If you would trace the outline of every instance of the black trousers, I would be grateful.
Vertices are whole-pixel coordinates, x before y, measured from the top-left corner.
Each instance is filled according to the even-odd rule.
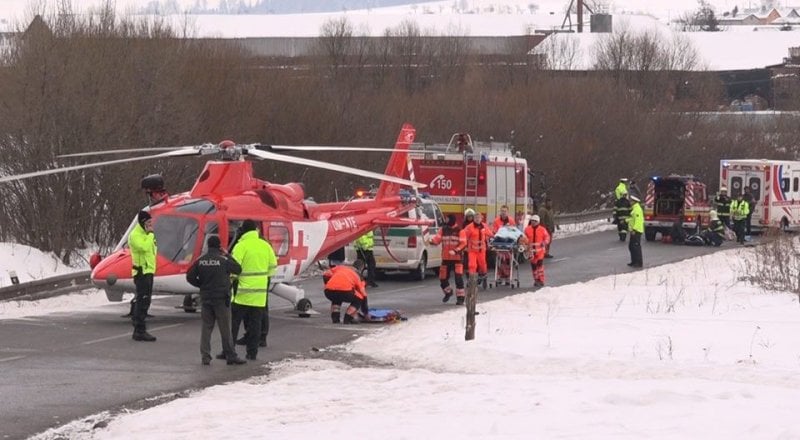
[[[747,220],[746,219],[734,220],[734,231],[736,234],[738,244],[739,243],[744,243],[744,238],[746,234],[746,224]]]
[[[202,323],[200,349],[202,360],[212,360],[210,344],[211,334],[216,323],[220,333],[222,348],[226,359],[235,359],[237,356],[233,343],[231,321],[231,309],[226,300],[222,298],[206,300],[202,300],[201,313]]]
[[[751,226],[752,212],[747,215],[745,222],[746,220],[745,227],[745,231],[748,236],[752,235]]]
[[[629,247],[630,256],[632,265],[638,267],[643,266],[643,258],[641,244],[641,238],[642,234],[638,232],[632,231],[630,232]]]
[[[359,257],[365,261],[367,268],[367,279],[366,279],[368,283],[375,283],[375,275],[376,261],[372,250],[367,250],[359,249],[357,252]]]
[[[136,288],[136,292],[134,300],[134,307],[132,321],[134,329],[134,333],[143,333],[147,330],[145,321],[151,302],[153,283],[153,274],[140,274],[134,276],[133,280]]]
[[[232,317],[232,339],[235,340],[238,338],[238,331],[243,322],[246,329],[260,329],[261,323],[265,307],[259,307],[242,305],[233,303],[231,307]],[[247,354],[251,356],[256,356],[258,352],[259,336],[259,332],[252,331],[245,333],[246,341]]]
[[[443,290],[448,288],[450,285],[449,281],[450,273],[453,273],[456,286],[457,289],[464,290],[463,264],[460,261],[454,260],[442,260],[439,273],[440,277],[440,286]],[[455,267],[461,265],[461,273],[459,273]]]

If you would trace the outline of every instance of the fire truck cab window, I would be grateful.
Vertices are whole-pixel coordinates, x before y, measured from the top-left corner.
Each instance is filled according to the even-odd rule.
[[[781,182],[781,190],[785,192],[788,192],[790,189],[790,179],[788,178],[782,178],[780,184]]]
[[[793,191],[797,193],[800,188],[800,178],[796,177],[794,178],[793,179]]]

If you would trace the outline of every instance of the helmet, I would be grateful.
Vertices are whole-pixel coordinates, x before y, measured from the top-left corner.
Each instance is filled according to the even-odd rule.
[[[629,179],[627,178],[623,178],[625,177],[621,178],[618,180],[621,182],[628,182]]]
[[[473,209],[469,208],[464,211],[464,216],[466,217],[470,216],[474,216],[475,215],[475,211]]]
[[[723,185],[723,186],[720,187],[720,191],[723,192],[727,192],[727,187]]]
[[[631,197],[630,195],[630,200],[634,202],[640,202],[641,200],[640,198],[634,195],[632,195]]]
[[[708,212],[710,213],[709,214],[710,218],[715,220],[718,219],[718,214],[716,210],[712,210]]]
[[[538,223],[540,222],[540,217],[537,215],[533,215],[530,220],[530,221]]]

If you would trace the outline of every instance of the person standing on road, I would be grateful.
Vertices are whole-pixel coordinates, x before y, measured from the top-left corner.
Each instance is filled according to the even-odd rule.
[[[137,214],[137,223],[129,235],[128,244],[131,254],[133,279],[136,289],[132,321],[134,329],[132,336],[132,340],[152,342],[157,338],[147,332],[145,320],[150,306],[153,286],[153,278],[156,270],[157,248],[153,225],[153,220],[149,212],[142,210]]]
[[[186,279],[192,285],[200,289],[202,326],[200,348],[202,365],[209,365],[212,359],[210,345],[211,334],[216,323],[219,329],[223,351],[228,365],[243,365],[246,361],[238,357],[233,344],[230,307],[231,301],[231,275],[237,275],[241,273],[242,269],[238,262],[226,255],[227,253],[222,247],[218,236],[214,235],[207,238],[208,251],[192,264],[187,272]]]
[[[623,193],[619,199],[615,202],[614,213],[615,221],[617,225],[619,240],[623,242],[627,239],[628,227],[627,219],[629,218],[631,210],[631,204],[627,193]]]
[[[551,245],[553,236],[557,226],[554,217],[552,199],[548,197],[544,201],[544,206],[539,209],[538,215],[540,219],[541,225],[547,229],[549,236],[545,251],[544,258],[553,258],[550,252]]]
[[[461,252],[457,251],[459,245],[459,240],[460,228],[457,224],[455,215],[450,214],[446,225],[439,229],[438,233],[429,241],[434,245],[442,245],[441,255],[442,257],[442,264],[439,269],[440,286],[442,290],[443,294],[442,302],[447,303],[454,293],[449,281],[450,275],[453,271],[456,287],[455,293],[457,306],[464,304],[465,293],[463,275],[464,269]]]
[[[468,209],[465,213],[466,218],[472,217],[472,222],[466,225],[459,233],[459,246],[456,251],[460,252],[467,251],[467,266],[469,274],[477,273],[479,283],[485,280],[488,271],[486,259],[486,255],[488,243],[488,239],[491,234],[488,227],[482,222],[482,214]]]
[[[727,227],[730,228],[731,227],[730,218],[731,204],[731,200],[727,193],[727,186],[721,186],[720,190],[714,200],[714,204],[720,221]]]
[[[339,324],[341,316],[341,305],[345,302],[350,303],[344,315],[344,324],[357,324],[361,321],[358,316],[359,310],[366,319],[369,315],[366,287],[364,282],[360,275],[364,267],[364,260],[356,260],[352,267],[340,265],[326,271],[323,275],[325,297],[331,301],[331,315],[332,323]]]
[[[739,193],[736,198],[731,204],[731,214],[734,224],[734,230],[736,234],[737,243],[744,244],[746,232],[746,223],[750,210],[748,202],[744,198],[744,194]]]
[[[530,251],[530,262],[532,270],[534,282],[534,287],[544,287],[545,281],[544,260],[547,246],[550,240],[550,235],[546,227],[540,224],[540,219],[539,215],[533,215],[530,220],[529,224],[526,228],[524,232]]]
[[[493,233],[497,233],[503,226],[516,226],[516,221],[512,218],[509,217],[509,209],[507,205],[501,206],[499,215],[495,217],[493,224]]]
[[[744,199],[747,203],[748,207],[748,211],[747,215],[745,219],[745,235],[747,240],[752,235],[751,224],[752,214],[755,209],[756,201],[749,187],[744,187]]]
[[[362,259],[366,264],[367,270],[367,285],[370,287],[377,288],[378,286],[375,282],[375,273],[376,263],[373,252],[374,242],[374,233],[371,229],[370,231],[358,238],[354,243],[358,258]]]
[[[259,334],[258,329],[262,328],[262,319],[267,319],[266,328],[268,333],[268,318],[268,298],[269,278],[277,267],[277,259],[271,245],[260,237],[257,224],[254,220],[244,220],[241,229],[243,233],[231,253],[233,258],[241,265],[242,271],[238,278],[237,290],[232,302],[232,335],[235,341],[240,325],[244,320],[246,330],[251,329],[247,334],[248,338],[246,342],[247,352],[246,359],[255,360],[258,352],[259,342]],[[264,340],[266,346],[266,334]]]
[[[638,269],[643,267],[643,258],[641,244],[641,238],[644,233],[644,220],[643,211],[641,206],[639,197],[631,194],[630,199],[632,203],[630,216],[627,220],[630,234],[629,245],[630,259],[632,260],[627,265]]]

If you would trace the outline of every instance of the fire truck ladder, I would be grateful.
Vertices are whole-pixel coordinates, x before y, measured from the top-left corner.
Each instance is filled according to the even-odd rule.
[[[461,208],[473,207],[477,206],[480,159],[480,155],[470,154],[465,154],[465,181],[464,206]]]

